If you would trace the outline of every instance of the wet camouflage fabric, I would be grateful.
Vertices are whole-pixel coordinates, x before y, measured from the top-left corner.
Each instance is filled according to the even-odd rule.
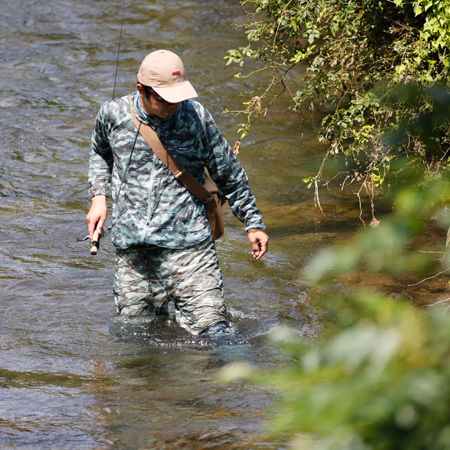
[[[122,249],[135,245],[146,244],[170,248],[187,248],[203,241],[210,235],[211,230],[202,204],[178,182],[148,146],[133,124],[129,109],[128,96],[105,103],[100,109],[91,142],[89,177],[91,195],[108,195],[111,189],[112,205],[111,239],[114,245]],[[235,216],[243,222],[246,230],[250,228],[265,228],[254,198],[248,186],[246,173],[217,127],[210,113],[197,100],[188,100],[182,103],[176,114],[168,119],[160,119],[145,112],[141,105],[138,91],[131,96],[136,117],[152,126],[168,151],[200,181],[204,182],[204,166],[208,169],[211,176],[224,193]],[[135,146],[130,159],[134,140]]]
[[[175,318],[178,324],[196,336],[211,325],[221,321],[229,323],[230,319],[226,310],[223,293],[222,278],[218,263],[213,240],[210,236],[207,240],[191,248],[183,249],[171,249],[153,246],[142,246],[125,249],[117,249],[117,257],[114,290],[116,306],[119,315],[125,315],[129,316],[166,314],[168,301],[173,299],[175,306]]]

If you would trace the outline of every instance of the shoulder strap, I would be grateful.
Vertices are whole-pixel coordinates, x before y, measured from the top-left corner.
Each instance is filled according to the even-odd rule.
[[[149,125],[139,121],[134,112],[132,106],[131,95],[129,95],[129,104],[133,122],[138,129],[140,133],[144,138],[151,149],[171,172],[178,181],[182,184],[198,199],[203,203],[208,210],[212,210],[216,207],[216,203],[213,197],[192,174],[181,165],[164,147],[156,133]]]

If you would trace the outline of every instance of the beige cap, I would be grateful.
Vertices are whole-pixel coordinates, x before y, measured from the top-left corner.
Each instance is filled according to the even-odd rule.
[[[157,50],[147,55],[141,63],[137,76],[138,82],[146,86],[152,87],[156,93],[167,101],[173,103],[181,102],[190,98],[197,97],[197,93],[189,81],[185,79],[185,72],[183,63],[179,57],[174,53],[168,50]]]

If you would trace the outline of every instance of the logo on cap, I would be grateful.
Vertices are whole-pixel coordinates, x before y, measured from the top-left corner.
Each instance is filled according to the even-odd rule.
[[[173,76],[181,75],[181,72],[179,71],[175,71],[173,72],[172,73]]]

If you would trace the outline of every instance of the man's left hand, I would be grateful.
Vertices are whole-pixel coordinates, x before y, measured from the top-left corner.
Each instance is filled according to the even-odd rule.
[[[252,246],[252,254],[255,259],[259,259],[267,252],[268,248],[269,237],[265,231],[261,229],[256,228],[252,228],[248,230],[248,237],[250,242]]]

